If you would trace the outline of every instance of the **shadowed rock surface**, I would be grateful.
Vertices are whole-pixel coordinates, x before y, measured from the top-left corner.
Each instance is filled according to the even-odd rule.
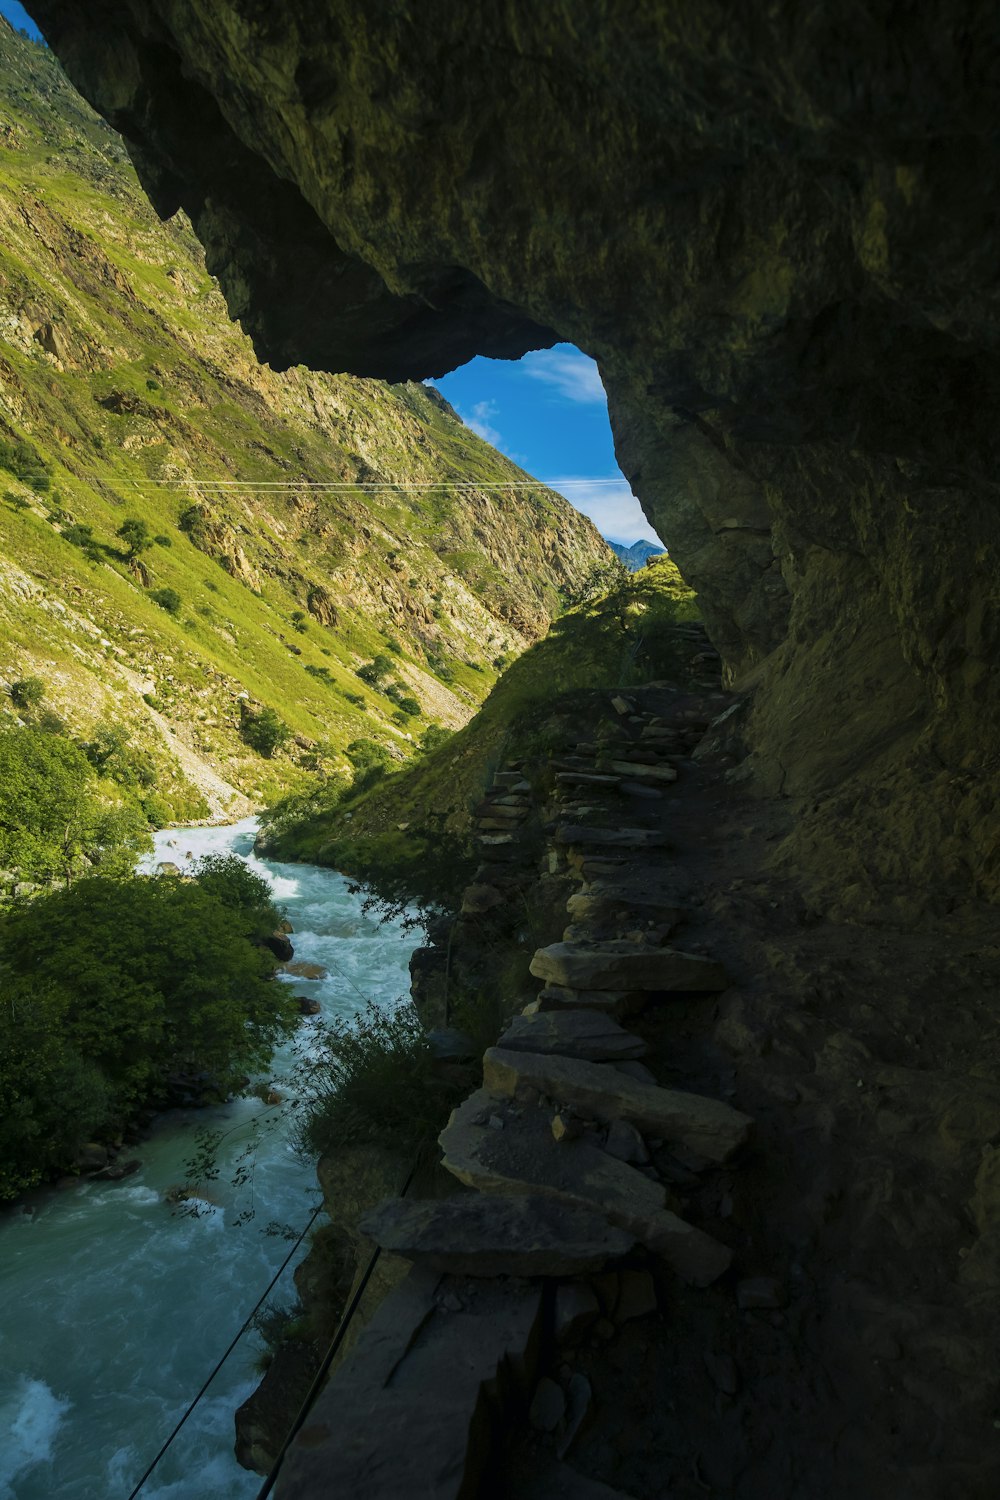
[[[741,731],[761,787],[799,799],[801,815],[781,851],[818,887],[839,888],[859,911],[893,901],[909,915],[969,892],[997,893],[997,811],[989,780],[997,764],[998,530],[995,489],[999,308],[993,211],[1000,173],[995,111],[1000,14],[967,0],[940,0],[924,7],[770,4],[516,0],[470,17],[464,6],[292,0],[277,13],[253,0],[96,0],[84,10],[66,0],[38,0],[34,13],[74,80],[124,135],[159,211],[186,207],[230,303],[265,359],[399,379],[439,374],[477,353],[509,355],[566,338],[597,358],[606,385],[619,457],[645,508],[700,598],[732,677],[755,670],[756,698]]]

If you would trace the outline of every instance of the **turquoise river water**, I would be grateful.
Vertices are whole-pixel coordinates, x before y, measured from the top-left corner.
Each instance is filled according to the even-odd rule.
[[[127,1500],[132,1488],[287,1254],[290,1241],[274,1228],[300,1231],[319,1199],[313,1164],[297,1156],[290,1141],[295,1047],[307,1047],[311,1020],[305,1020],[295,1042],[274,1055],[271,1076],[286,1105],[272,1109],[252,1097],[216,1109],[170,1113],[129,1155],[142,1157],[142,1170],[119,1183],[88,1183],[32,1195],[27,1204],[0,1214],[0,1500]],[[156,835],[157,858],[184,864],[209,852],[236,852],[267,878],[292,923],[296,959],[324,965],[328,978],[283,980],[320,1001],[325,1017],[356,1012],[368,997],[390,1004],[408,991],[407,961],[417,938],[397,925],[368,921],[343,877],[327,869],[258,860],[252,852],[256,823],[251,819],[227,827],[169,830]],[[262,1344],[252,1330],[242,1341],[144,1489],[143,1500],[243,1500],[256,1494],[261,1481],[235,1464],[233,1413],[257,1383],[253,1364]],[[173,1211],[163,1195],[185,1179],[197,1132],[207,1127],[227,1132],[219,1154],[221,1169],[197,1218]],[[252,1184],[234,1186],[233,1171],[255,1129],[260,1138]],[[286,1307],[295,1301],[291,1263],[270,1301]]]

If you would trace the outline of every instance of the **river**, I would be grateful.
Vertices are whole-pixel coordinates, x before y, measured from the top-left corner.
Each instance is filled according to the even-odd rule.
[[[290,1241],[274,1228],[299,1232],[320,1198],[312,1165],[294,1153],[287,1113],[248,1097],[221,1108],[163,1115],[150,1137],[128,1153],[142,1158],[142,1170],[119,1183],[89,1183],[33,1194],[23,1207],[0,1215],[0,1500],[124,1500],[288,1253]],[[319,999],[325,1017],[355,1013],[369,997],[389,1004],[408,991],[407,961],[417,938],[397,924],[378,925],[366,918],[343,877],[327,869],[259,860],[252,854],[255,820],[222,827],[166,830],[156,835],[156,859],[184,864],[207,853],[236,852],[267,878],[292,923],[296,959],[322,964],[330,973],[320,981],[294,980],[295,992]],[[243,1500],[256,1494],[261,1480],[238,1466],[233,1455],[233,1412],[252,1390],[261,1340],[252,1330],[241,1342],[142,1492],[145,1500]],[[165,1191],[184,1180],[198,1131],[208,1126],[228,1133],[220,1150],[221,1173],[209,1192],[218,1202],[194,1217],[170,1209]],[[252,1183],[235,1187],[230,1170],[256,1130],[260,1137]],[[294,1065],[294,1042],[275,1053],[271,1076],[286,1102],[292,1095],[285,1075]],[[286,1307],[295,1300],[292,1261],[270,1301]],[[308,1044],[309,1019],[299,1028],[298,1045]]]

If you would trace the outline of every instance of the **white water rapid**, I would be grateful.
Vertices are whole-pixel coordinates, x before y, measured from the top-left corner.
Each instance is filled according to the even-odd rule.
[[[124,1500],[249,1312],[290,1247],[273,1225],[299,1233],[319,1198],[313,1165],[294,1154],[286,1112],[249,1097],[216,1109],[173,1113],[160,1119],[152,1137],[126,1152],[143,1160],[142,1170],[118,1183],[89,1183],[33,1194],[22,1207],[0,1214],[0,1500]],[[343,878],[329,869],[265,862],[252,856],[255,820],[225,827],[170,830],[157,834],[155,859],[185,865],[207,853],[236,852],[265,875],[294,927],[295,959],[324,965],[328,978],[293,981],[296,993],[318,998],[325,1017],[356,1013],[369,997],[388,1004],[408,992],[407,960],[418,937],[391,923],[379,927],[365,917]],[[252,1331],[241,1342],[143,1491],[143,1500],[243,1500],[256,1494],[261,1481],[235,1464],[233,1414],[257,1381],[253,1366],[261,1341]],[[227,1131],[218,1157],[222,1169],[198,1218],[172,1211],[163,1194],[185,1179],[197,1132],[206,1127]],[[234,1186],[230,1168],[251,1137],[255,1119],[261,1130],[252,1185]],[[292,1092],[284,1076],[294,1063],[291,1043],[274,1055],[271,1078],[287,1102]],[[271,1298],[271,1305],[293,1304],[292,1262]],[[255,1217],[238,1224],[252,1206]]]

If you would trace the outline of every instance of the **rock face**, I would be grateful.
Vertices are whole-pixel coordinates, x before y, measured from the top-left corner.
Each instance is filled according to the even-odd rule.
[[[540,6],[517,0],[495,13],[403,1],[384,14],[356,0],[288,0],[279,17],[253,0],[36,1],[34,14],[74,80],[123,133],[159,211],[187,208],[230,303],[266,359],[400,379],[442,373],[476,353],[507,356],[566,338],[597,358],[607,390],[620,463],[700,600],[731,677],[758,668],[747,737],[762,786],[802,799],[803,814],[787,852],[819,882],[838,881],[863,901],[873,882],[926,885],[926,873],[995,895],[997,812],[987,780],[1000,743],[996,726],[1000,523],[993,497],[1000,318],[992,205],[1000,176],[994,73],[1000,13],[965,0],[915,7],[778,4],[645,0],[620,8],[573,0]]]

